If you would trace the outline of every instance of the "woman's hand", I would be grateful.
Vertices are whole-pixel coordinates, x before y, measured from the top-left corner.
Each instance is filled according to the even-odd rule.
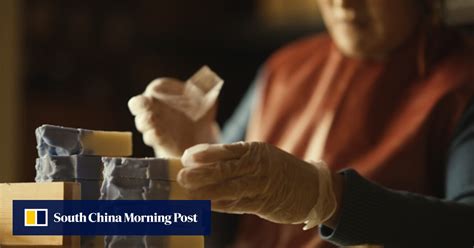
[[[251,213],[273,222],[282,223],[298,223],[309,222],[310,227],[320,224],[332,217],[337,205],[332,183],[332,178],[331,174],[323,162],[312,164],[299,159],[269,144],[252,142],[253,143],[241,143],[211,145],[203,144],[195,146],[185,151],[182,160],[184,167],[178,174],[178,181],[190,194],[194,199],[211,199],[213,211],[232,213]]]
[[[184,83],[176,79],[168,78],[159,78],[150,83],[143,94],[134,97],[130,99],[128,105],[131,112],[135,117],[135,123],[136,127],[143,135],[143,140],[146,145],[154,148],[156,156],[169,157],[180,157],[187,148],[200,143],[215,143],[219,135],[219,128],[215,120],[216,112],[216,106],[213,107],[199,119],[194,121],[182,112],[159,99],[165,97],[181,100],[185,88]],[[176,104],[182,104],[182,102],[176,102]]]

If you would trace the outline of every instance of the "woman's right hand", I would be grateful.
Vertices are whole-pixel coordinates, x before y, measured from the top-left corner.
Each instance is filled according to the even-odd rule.
[[[216,106],[214,106],[198,120],[194,121],[182,112],[159,99],[164,96],[166,97],[181,96],[184,90],[184,82],[171,78],[158,78],[150,83],[143,94],[132,97],[128,102],[128,106],[131,112],[135,117],[135,125],[138,131],[142,133],[144,143],[154,149],[156,156],[167,157],[180,157],[187,148],[200,143],[216,143],[219,135],[219,127],[215,120],[216,114]]]

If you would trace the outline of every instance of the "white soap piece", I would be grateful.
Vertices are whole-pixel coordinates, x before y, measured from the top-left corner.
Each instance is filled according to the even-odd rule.
[[[132,132],[101,131],[72,128],[50,125],[42,125],[36,129],[37,147],[39,156],[42,157],[49,155],[58,155],[62,156],[79,155],[115,156],[130,156],[132,153]]]
[[[224,81],[207,66],[204,66],[185,82],[184,90],[181,95],[166,94],[158,92],[151,92],[152,97],[155,97],[169,106],[182,112],[192,120],[197,121],[209,111],[215,103],[223,86]]]

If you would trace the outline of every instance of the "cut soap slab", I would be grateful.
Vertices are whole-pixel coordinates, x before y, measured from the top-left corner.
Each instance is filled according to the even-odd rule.
[[[98,200],[100,196],[100,188],[102,184],[102,164],[101,157],[97,156],[76,155],[66,156],[54,156],[49,155],[36,159],[36,175],[35,182],[80,182],[81,195],[80,199],[85,200]],[[103,237],[83,236],[81,239],[81,247],[103,247]]]
[[[189,199],[185,191],[176,181],[177,175],[182,166],[179,159],[145,158],[120,158],[104,157],[102,160],[104,165],[103,176],[103,184],[101,190],[101,199],[110,200],[125,199],[142,200],[182,200]]]
[[[66,181],[78,179],[95,180],[102,180],[102,162],[101,157],[95,156],[74,155],[68,156],[52,156],[48,155],[37,159],[36,160],[36,176],[35,180],[40,181],[45,180]]]
[[[143,158],[117,158],[103,157],[104,168],[103,175],[104,180],[101,190],[101,199],[106,200],[182,200],[189,199],[185,191],[176,181],[177,174],[182,167],[180,159]],[[204,246],[204,236],[106,236],[105,241],[107,247],[165,247],[169,248],[192,247],[200,248]]]
[[[132,132],[100,131],[84,129],[79,129],[50,125],[43,125],[39,127],[35,131],[37,142],[38,156],[43,157],[47,155],[60,155],[64,156],[77,155],[116,156],[130,156],[132,153]]]

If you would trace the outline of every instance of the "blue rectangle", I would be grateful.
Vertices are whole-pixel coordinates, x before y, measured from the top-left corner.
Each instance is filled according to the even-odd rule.
[[[63,200],[13,200],[13,235],[209,235],[211,228],[211,222],[210,201],[194,200]],[[25,220],[24,209],[47,209],[47,216],[45,211],[37,211],[37,224],[48,224],[44,226],[25,227]]]
[[[42,210],[38,210],[36,214],[36,224],[46,224],[46,211]]]

